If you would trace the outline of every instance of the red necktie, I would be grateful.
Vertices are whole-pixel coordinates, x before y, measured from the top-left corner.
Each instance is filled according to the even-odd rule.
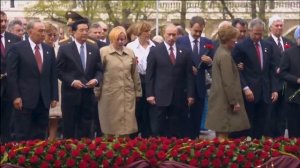
[[[39,50],[39,46],[37,44],[35,47],[35,51],[34,55],[35,53],[35,57],[38,67],[38,68],[41,74],[42,70],[42,59],[41,54]]]
[[[255,46],[257,54],[257,59],[258,57],[259,64],[262,70],[261,58],[259,46],[259,45],[256,41]]]
[[[4,36],[0,35],[1,36],[0,40],[1,42],[0,46],[1,44],[0,48],[1,46],[0,50],[1,48],[1,53],[4,59],[5,55],[5,48],[2,42],[2,37]]]
[[[174,65],[176,61],[175,59],[175,55],[173,51],[173,47],[171,45],[170,50],[170,59],[172,64]]]

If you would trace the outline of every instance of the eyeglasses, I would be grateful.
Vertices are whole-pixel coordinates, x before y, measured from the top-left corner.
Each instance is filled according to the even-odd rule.
[[[51,36],[56,37],[57,35],[58,34],[48,33],[50,34],[46,34],[51,37]]]
[[[106,29],[101,29],[105,32],[108,30]]]

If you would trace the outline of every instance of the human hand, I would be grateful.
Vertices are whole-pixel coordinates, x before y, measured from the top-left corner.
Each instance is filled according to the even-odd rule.
[[[152,105],[155,105],[156,104],[155,97],[153,96],[149,96],[151,97],[147,97],[147,102]]]

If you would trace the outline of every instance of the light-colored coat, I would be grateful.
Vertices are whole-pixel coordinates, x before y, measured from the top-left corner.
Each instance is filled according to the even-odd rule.
[[[135,115],[135,111],[136,97],[142,97],[142,92],[140,79],[137,71],[136,64],[136,60],[133,51],[125,47],[122,53],[117,51],[111,46],[107,46],[100,49],[101,58],[103,65],[103,80],[102,89],[100,95],[100,100],[98,104],[100,125],[103,133],[110,135],[125,135],[137,132],[138,131],[136,118]]]
[[[206,127],[209,129],[214,130],[218,132],[230,132],[244,130],[250,128],[250,126],[244,105],[242,94],[242,89],[240,83],[240,79],[238,70],[235,63],[232,58],[231,53],[229,50],[220,45],[215,54],[212,67],[212,84],[210,93],[208,101],[208,112],[206,122]],[[239,112],[233,112],[233,104],[240,103],[241,109]]]

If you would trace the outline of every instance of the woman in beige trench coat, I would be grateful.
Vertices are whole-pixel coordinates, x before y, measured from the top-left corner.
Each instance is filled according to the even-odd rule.
[[[239,32],[237,29],[230,25],[227,25],[220,28],[218,32],[219,39],[221,44],[217,50],[213,60],[212,71],[212,84],[210,93],[208,101],[208,113],[206,122],[206,126],[208,129],[215,130],[217,134],[217,137],[221,140],[227,139],[229,133],[231,132],[244,130],[250,128],[250,126],[244,106],[242,94],[242,89],[240,83],[239,73],[236,65],[231,55],[231,51],[236,43]]]
[[[112,29],[109,36],[111,43],[110,45],[102,48],[100,50],[101,59],[103,64],[103,78],[102,89],[100,95],[100,100],[98,104],[99,113],[99,117],[101,129],[104,134],[109,136],[113,135],[118,136],[123,135],[127,135],[138,132],[136,117],[135,116],[135,108],[136,98],[142,96],[142,93],[140,79],[136,67],[136,60],[133,51],[123,46],[127,42],[126,36],[126,32],[124,28],[119,26]]]

